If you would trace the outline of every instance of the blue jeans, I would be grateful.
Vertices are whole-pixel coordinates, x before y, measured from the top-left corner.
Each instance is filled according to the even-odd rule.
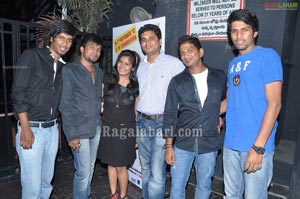
[[[185,188],[188,181],[190,175],[190,171],[193,163],[195,168],[197,185],[196,188],[195,199],[209,199],[211,192],[211,181],[214,174],[215,167],[216,161],[217,151],[206,153],[196,153],[182,150],[178,148],[174,147],[175,159],[175,164],[171,168],[171,192],[170,199],[185,199]]]
[[[20,145],[20,140],[21,128],[18,124],[18,132],[16,136],[16,149],[18,153],[21,170],[22,197],[22,199],[49,199],[52,191],[52,187],[51,183],[53,176],[54,172],[55,160],[58,148],[58,128],[57,124],[53,126],[48,128],[30,127],[35,137],[34,142],[31,149],[24,149]]]
[[[79,152],[72,150],[72,151],[74,158],[74,163],[75,171],[73,183],[73,198],[76,199],[86,199],[90,196],[91,192],[91,183],[93,175],[95,162],[99,143],[100,139],[101,129],[99,125],[96,129],[96,131],[95,136],[89,139],[80,139],[80,143],[81,145],[79,151]]]
[[[139,157],[141,162],[142,168],[142,195],[143,199],[164,199],[166,176],[166,164],[164,160],[164,156],[165,152],[164,148],[165,140],[162,136],[162,126],[163,122],[162,119],[155,121],[151,120],[147,120],[143,118],[139,114],[137,121],[137,125],[138,129],[137,133],[138,141],[138,147]]]
[[[243,199],[243,193],[245,199],[268,199],[268,188],[270,184],[272,178],[273,172],[273,158],[274,152],[269,153],[265,153],[263,156],[262,168],[254,173],[249,173],[244,172],[244,167],[247,155],[247,152],[244,152],[232,150],[224,146],[223,151],[224,180],[225,187],[226,199]]]

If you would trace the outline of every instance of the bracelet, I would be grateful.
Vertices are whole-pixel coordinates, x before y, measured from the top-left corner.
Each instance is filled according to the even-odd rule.
[[[163,148],[165,149],[168,148],[173,148],[173,145],[171,144],[165,144]]]
[[[173,149],[173,147],[169,146],[165,147],[164,148],[164,149],[168,149],[169,148]]]

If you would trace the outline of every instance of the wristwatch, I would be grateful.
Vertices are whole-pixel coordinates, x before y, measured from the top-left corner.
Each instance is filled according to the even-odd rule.
[[[257,146],[256,147],[253,143],[252,148],[257,154],[262,155],[265,153],[265,148]]]

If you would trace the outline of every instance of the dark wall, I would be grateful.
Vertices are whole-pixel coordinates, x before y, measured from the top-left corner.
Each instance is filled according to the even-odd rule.
[[[110,24],[104,23],[101,32],[102,35],[112,35],[112,28],[115,27],[131,23],[129,15],[132,8],[136,6],[142,7],[154,17],[166,16],[166,53],[170,54],[174,56],[178,56],[177,49],[177,41],[180,36],[186,34],[187,10],[187,0],[113,0],[113,6],[112,8],[113,12],[109,14],[110,20]],[[285,26],[286,13],[292,11],[280,10],[267,10],[264,4],[269,0],[246,0],[246,8],[254,10],[258,16],[260,21],[260,25],[258,45],[273,48],[281,55],[283,46]],[[229,62],[234,56],[230,46],[227,41],[202,41],[205,52],[204,60],[209,66],[219,68],[225,71]]]
[[[120,26],[129,24],[131,23],[130,18],[130,12],[132,8],[138,6],[143,8],[149,13],[153,16],[154,16],[155,12],[155,4],[154,0],[113,0],[112,12],[108,15],[110,20],[109,23],[104,22],[102,25],[102,30],[101,28],[100,34],[106,36],[111,36],[112,34],[112,28]]]
[[[275,49],[280,55],[282,52],[282,48],[283,42],[286,11],[266,10],[264,6],[264,2],[268,2],[261,0],[247,0],[246,3],[246,8],[249,9],[254,10],[258,16],[260,25],[259,34],[257,45],[260,45],[265,47],[269,47]],[[227,41],[203,41],[202,43],[205,50],[204,60],[209,66],[219,68],[225,71],[227,70],[227,66],[229,62],[234,56],[232,52],[231,47]]]
[[[286,80],[284,83],[283,97],[284,101],[282,115],[282,121],[280,130],[282,135],[282,138],[290,140],[295,140],[297,133],[299,134],[300,110],[300,88],[299,84],[300,70],[300,45],[299,47],[300,39],[300,14],[298,9],[298,13],[288,13],[288,16],[286,24],[288,26],[286,29],[286,39],[285,43],[286,45],[283,52],[284,56],[283,59],[286,64],[285,73],[287,82]]]
[[[285,21],[286,11],[272,10],[266,10],[264,4],[264,3],[269,1],[257,0],[248,0],[246,3],[246,8],[254,10],[258,16],[260,20],[260,29],[259,34],[258,45],[274,48],[280,55],[282,51]],[[170,54],[174,56],[178,56],[177,49],[177,41],[180,36],[186,33],[187,11],[187,0],[155,0],[156,4],[156,10],[155,17],[166,16],[166,53]],[[204,62],[210,66],[221,69],[226,71],[228,62],[235,56],[232,52],[231,47],[226,39],[226,41],[202,41],[203,46],[205,51]]]
[[[291,181],[290,186],[290,191],[289,198],[300,198],[300,189],[299,191],[300,183],[300,102],[299,104],[300,98],[300,88],[299,84],[300,68],[300,45],[299,47],[300,39],[300,14],[298,9],[297,16],[291,16],[297,19],[295,20],[289,20],[290,23],[295,24],[295,38],[293,43],[297,45],[291,45],[292,50],[293,54],[291,56],[291,64],[290,62],[291,67],[289,73],[289,84],[286,86],[287,90],[286,94],[288,103],[286,103],[285,110],[283,117],[282,131],[284,132],[282,136],[283,138],[296,141],[293,169]]]
[[[179,37],[185,34],[186,34],[186,21],[187,17],[186,15],[187,1],[185,0],[155,0],[156,6],[156,10],[155,17],[160,17],[165,16],[166,18],[166,36],[165,49],[167,54],[170,54],[177,57],[178,55],[178,49],[177,51],[178,46],[177,42]]]

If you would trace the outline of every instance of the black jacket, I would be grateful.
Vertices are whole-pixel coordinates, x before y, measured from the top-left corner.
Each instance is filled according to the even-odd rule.
[[[46,121],[56,119],[58,115],[58,106],[61,98],[62,80],[62,75],[61,70],[63,63],[59,62],[57,68],[56,76],[54,82],[54,60],[49,49],[46,47],[44,48],[35,48],[26,50],[20,57],[14,69],[14,80],[12,89],[13,105],[16,118],[19,113],[27,112],[30,121]]]
[[[62,116],[62,123],[64,132],[68,141],[71,141],[75,139],[87,139],[91,138],[95,135],[96,131],[96,127],[101,124],[100,116],[101,110],[102,85],[103,79],[103,73],[98,64],[94,64],[95,85],[93,84],[91,76],[88,70],[80,63],[79,58],[74,62],[66,65],[63,69],[63,89],[61,101],[59,108]]]
[[[207,80],[208,92],[204,105],[201,104],[194,78],[187,69],[182,72],[173,78],[169,84],[164,113],[164,119],[163,126],[165,138],[171,137],[175,138],[175,146],[183,150],[199,153],[205,153],[218,150],[222,145],[222,136],[218,132],[217,127],[219,123],[220,104],[226,95],[226,78],[225,73],[220,70],[209,68]]]

